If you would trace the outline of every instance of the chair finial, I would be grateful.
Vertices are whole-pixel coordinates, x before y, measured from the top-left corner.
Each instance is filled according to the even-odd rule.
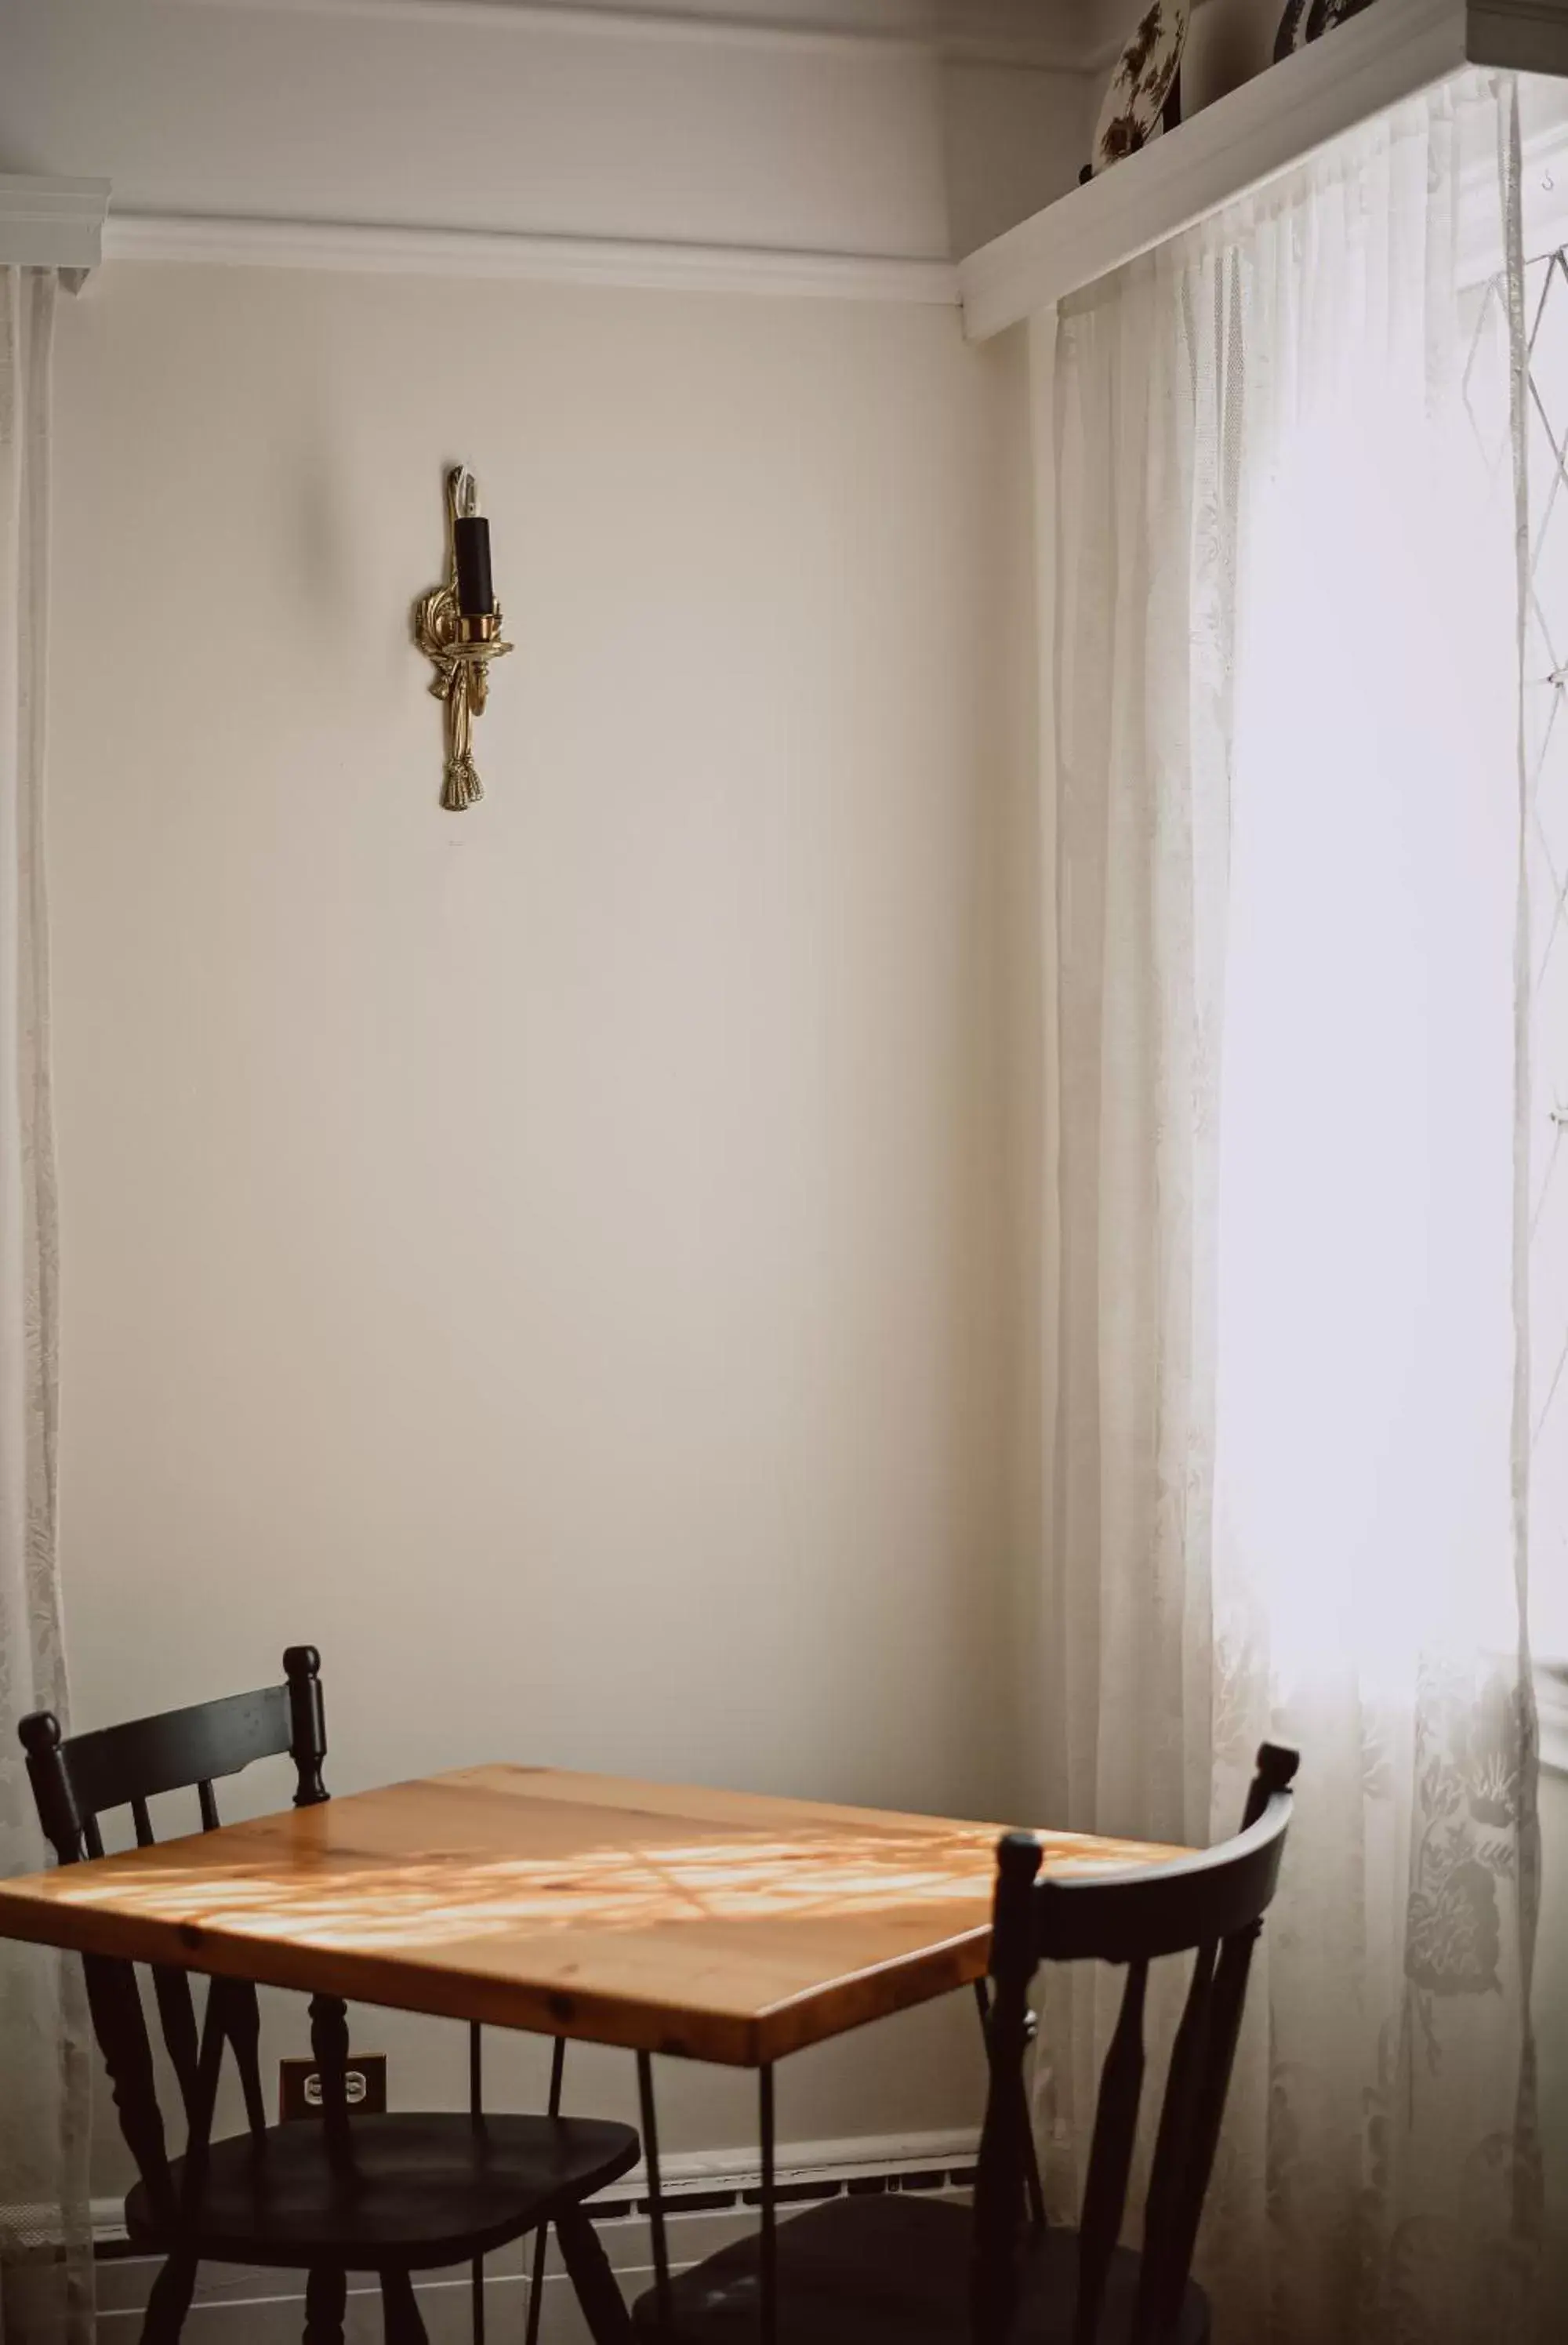
[[[19,1740],[29,1757],[43,1758],[59,1750],[64,1739],[58,1717],[51,1711],[42,1711],[28,1715],[20,1721],[18,1728]]]
[[[1266,1793],[1270,1795],[1290,1787],[1299,1769],[1300,1753],[1291,1747],[1265,1741],[1259,1748],[1256,1763],[1258,1775]]]
[[[328,1750],[319,1651],[311,1645],[289,1646],[282,1657],[288,1690],[291,1723],[291,1753],[297,1771],[296,1807],[323,1803],[329,1797],[322,1773],[322,1764]]]
[[[59,1719],[52,1711],[40,1711],[23,1719],[18,1725],[18,1737],[26,1753],[26,1769],[42,1829],[61,1864],[76,1862],[82,1856],[86,1820],[80,1809],[65,1756],[63,1731]]]
[[[1041,1844],[1037,1836],[1028,1832],[1011,1832],[1001,1837],[997,1851],[998,1867],[1003,1877],[1010,1883],[1031,1882],[1038,1873],[1042,1860]]]

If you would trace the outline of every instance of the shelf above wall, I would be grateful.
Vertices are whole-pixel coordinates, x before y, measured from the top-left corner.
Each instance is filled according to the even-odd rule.
[[[976,250],[959,265],[966,335],[980,341],[1058,301],[1281,173],[1346,130],[1472,65],[1568,76],[1568,0],[1375,0],[1362,14],[1204,108],[1188,122]]]

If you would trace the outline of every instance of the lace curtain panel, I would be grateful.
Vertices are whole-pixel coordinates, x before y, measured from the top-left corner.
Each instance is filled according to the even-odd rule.
[[[1266,1733],[1303,1751],[1284,1887],[1260,1950],[1198,2269],[1216,2297],[1218,2345],[1527,2345],[1558,2333],[1538,2291],[1543,2216],[1530,2005],[1540,1871],[1535,1729],[1528,1651],[1528,902],[1521,712],[1523,379],[1514,91],[1473,76],[1357,132],[1287,178],[1094,289],[1063,312],[1041,397],[1055,414],[1058,1203],[1054,1530],[1043,1653],[1047,1782],[1074,1825],[1201,1842],[1236,1828],[1252,1751]],[[1081,2188],[1108,1989],[1053,1981],[1037,2090],[1050,2188],[1064,2208]]]
[[[32,1708],[66,1709],[56,1547],[57,1259],[48,1063],[47,967],[43,835],[50,351],[56,284],[55,272],[0,268],[0,1862],[8,1873],[42,1869],[46,1859],[14,1726]],[[0,1941],[0,2042],[4,2046],[4,2087],[0,2094],[0,2208],[4,2208],[0,2323],[10,2337],[52,2345],[86,2345],[94,2322],[86,2172],[90,2057],[80,1965],[41,1950]]]

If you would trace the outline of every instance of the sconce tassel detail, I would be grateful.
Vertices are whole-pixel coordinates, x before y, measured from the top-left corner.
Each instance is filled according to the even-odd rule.
[[[473,475],[463,466],[450,469],[446,481],[448,566],[446,582],[420,596],[414,606],[413,627],[416,643],[436,669],[429,690],[445,705],[445,759],[440,803],[446,811],[466,811],[484,795],[472,756],[473,720],[487,707],[489,662],[513,649],[501,635],[501,617],[491,581],[489,523],[476,512],[477,492]]]

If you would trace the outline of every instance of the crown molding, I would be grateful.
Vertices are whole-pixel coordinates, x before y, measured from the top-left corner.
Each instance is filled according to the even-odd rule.
[[[0,156],[41,172],[91,165],[112,178],[116,199],[106,249],[117,257],[195,258],[677,286],[720,285],[947,302],[946,262],[1067,186],[1081,147],[1078,36],[1090,21],[1079,0],[0,0],[6,62],[0,75]]]
[[[98,266],[111,183],[106,178],[70,178],[0,174],[0,265],[59,269],[69,272],[86,272]]]
[[[79,157],[113,179],[116,217],[215,222],[210,235],[236,243],[231,219],[257,224],[250,236],[276,242],[276,223],[309,222],[330,239],[343,223],[481,239],[450,250],[453,265],[506,273],[489,239],[523,239],[551,268],[555,239],[934,260],[949,259],[941,69],[932,57],[866,42],[780,48],[642,28],[632,12],[460,0],[1,0],[0,156],[37,170],[74,168]]]
[[[106,259],[256,266],[686,291],[702,291],[957,306],[957,269],[936,260],[725,246],[319,222],[111,213],[103,237]]]

